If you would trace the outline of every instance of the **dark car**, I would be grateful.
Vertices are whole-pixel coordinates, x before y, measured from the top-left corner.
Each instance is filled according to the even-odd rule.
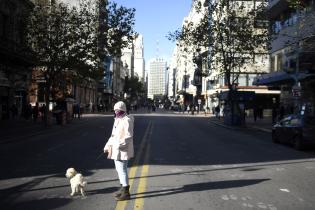
[[[288,143],[294,146],[295,149],[300,150],[304,149],[307,146],[315,146],[315,116],[293,115],[288,115],[281,120],[273,126],[272,131],[272,138],[273,142],[278,143]]]

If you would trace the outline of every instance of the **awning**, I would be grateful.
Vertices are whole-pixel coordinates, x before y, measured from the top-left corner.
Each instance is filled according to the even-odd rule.
[[[253,85],[266,85],[268,86],[279,85],[287,83],[294,83],[295,81],[295,74],[289,74],[283,71],[278,71],[276,72],[270,73],[255,77],[254,82],[253,80]],[[305,73],[304,73],[301,72],[297,74],[297,78],[299,82],[308,78],[315,78],[315,74]]]
[[[235,91],[233,94],[233,100],[242,101],[251,101],[253,100],[255,96],[255,92],[253,91]],[[228,99],[230,92],[231,91],[224,91],[219,94],[220,100],[228,100]]]

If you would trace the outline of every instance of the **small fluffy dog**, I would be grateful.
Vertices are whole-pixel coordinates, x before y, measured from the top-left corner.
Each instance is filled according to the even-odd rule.
[[[81,173],[77,173],[77,171],[73,168],[68,168],[65,175],[68,178],[70,178],[71,190],[71,196],[74,196],[75,193],[79,193],[80,192],[82,196],[85,196],[84,187],[85,187],[87,183],[84,179],[83,175]]]

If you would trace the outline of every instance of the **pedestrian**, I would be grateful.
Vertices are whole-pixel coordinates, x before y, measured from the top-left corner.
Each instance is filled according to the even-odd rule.
[[[16,105],[17,104],[13,104],[10,109],[11,113],[12,119],[16,119],[18,114],[18,109]]]
[[[258,113],[257,114],[258,111],[256,107],[254,108],[253,109],[253,114],[255,123],[256,122]]]
[[[187,105],[187,112],[189,115],[190,111],[190,105]]]
[[[42,117],[42,121],[46,120],[45,119],[46,111],[46,106],[47,105],[43,104],[40,109],[41,117]]]
[[[32,112],[33,116],[33,121],[36,122],[39,115],[39,104],[37,101],[36,104],[33,108]]]
[[[128,164],[128,160],[134,156],[133,137],[134,118],[127,114],[126,104],[122,101],[118,101],[114,106],[115,118],[111,136],[107,142],[104,148],[104,152],[108,154],[108,158],[114,160],[115,166],[121,186],[120,186],[119,190],[114,193],[115,199],[119,201],[124,200],[130,199],[129,184],[127,168]]]
[[[220,107],[218,104],[215,108],[216,119],[217,118],[221,119],[220,118]]]

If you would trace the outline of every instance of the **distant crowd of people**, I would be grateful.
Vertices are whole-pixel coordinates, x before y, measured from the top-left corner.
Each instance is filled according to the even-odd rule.
[[[39,119],[44,120],[45,116],[45,112],[46,108],[45,104],[42,104],[40,107],[39,103],[36,103],[35,106],[32,106],[32,104],[28,104],[22,107],[22,109],[20,114],[19,116],[19,111],[17,106],[18,105],[14,104],[10,107],[11,119],[16,119],[20,117],[22,117],[27,120],[33,119],[32,120],[36,123]]]

